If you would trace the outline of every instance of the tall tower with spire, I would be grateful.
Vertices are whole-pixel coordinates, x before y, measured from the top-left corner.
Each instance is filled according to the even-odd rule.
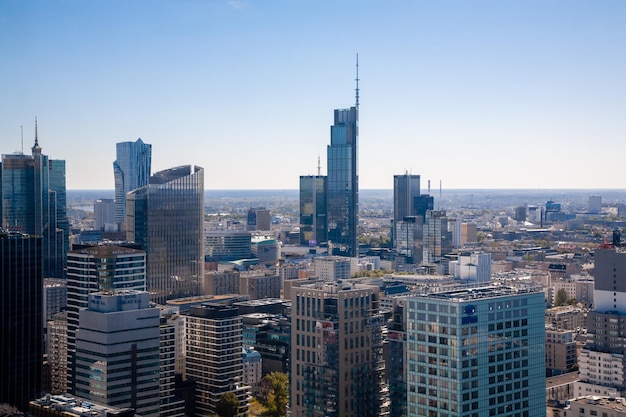
[[[42,151],[38,138],[38,124],[35,118],[35,134],[34,143],[29,156],[19,152],[11,154],[3,154],[0,169],[0,193],[2,197],[0,205],[1,228],[42,237],[42,256],[44,277],[63,278],[66,262],[66,254],[69,247],[69,223],[67,219],[66,206],[65,160],[51,160]]]
[[[328,239],[332,244],[333,254],[337,255],[354,257],[358,256],[357,228],[358,224],[358,127],[359,93],[358,56],[357,54],[356,73],[355,105],[347,109],[335,109],[334,114],[334,123],[330,128],[331,142],[327,149],[328,166],[327,185],[327,211]]]

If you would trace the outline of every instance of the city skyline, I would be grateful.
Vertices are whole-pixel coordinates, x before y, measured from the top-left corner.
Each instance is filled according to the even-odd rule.
[[[626,151],[623,139],[626,86],[622,81],[626,60],[618,51],[626,39],[626,28],[621,24],[626,4],[614,0],[595,4],[583,2],[402,2],[393,4],[349,1],[323,8],[319,3],[234,1],[212,2],[112,2],[105,5],[72,1],[56,4],[39,1],[13,2],[0,0],[0,51],[8,64],[0,67],[0,141],[4,155],[23,148],[26,154],[35,137],[34,118],[39,118],[39,142],[49,157],[67,161],[67,189],[115,189],[111,165],[115,159],[115,143],[141,139],[153,145],[153,172],[189,163],[206,167],[206,189],[298,189],[299,176],[316,174],[318,156],[325,154],[332,109],[355,106],[355,55],[359,54],[360,102],[359,189],[392,189],[393,176],[407,172],[421,176],[423,188],[429,179],[436,190],[441,180],[444,188],[623,189],[619,167],[608,156]]]

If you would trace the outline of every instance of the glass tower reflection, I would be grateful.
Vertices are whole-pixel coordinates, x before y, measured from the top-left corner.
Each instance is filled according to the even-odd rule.
[[[147,287],[152,301],[163,304],[168,299],[197,295],[199,280],[203,273],[203,236],[204,168],[192,165],[186,165],[158,172],[151,177],[149,185],[127,193],[127,239],[140,244],[147,254]]]
[[[358,110],[357,106],[346,109],[334,110],[334,123],[331,127],[331,142],[327,149],[328,174],[327,179],[327,205],[328,239],[332,245],[333,254],[337,255],[354,257],[358,255],[357,227],[358,223],[358,174],[357,170]]]

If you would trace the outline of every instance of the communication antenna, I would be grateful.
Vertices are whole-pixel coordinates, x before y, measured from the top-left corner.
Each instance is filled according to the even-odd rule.
[[[318,158],[317,173],[318,177],[321,176],[321,167],[320,156],[318,153]]]
[[[359,67],[358,56],[358,52],[356,55],[356,80],[355,78],[356,84],[355,92],[356,94],[356,107],[358,110],[359,106],[359,76],[358,71]]]
[[[35,117],[35,146],[38,146],[38,130],[37,117]]]
[[[430,178],[428,181],[428,194],[430,194],[431,190]]]
[[[23,125],[21,125],[21,152],[23,155],[24,151],[24,146],[23,142],[24,144],[23,137]]]

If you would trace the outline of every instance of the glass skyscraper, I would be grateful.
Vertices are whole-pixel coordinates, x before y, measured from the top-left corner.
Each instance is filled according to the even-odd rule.
[[[540,287],[486,287],[464,288],[409,297],[406,304],[406,356],[407,416],[488,417],[498,416],[521,417],[546,416],[544,293]]]
[[[328,166],[327,185],[327,209],[328,239],[332,244],[333,254],[337,255],[354,257],[358,256],[357,228],[358,224],[358,155],[357,151],[358,133],[358,107],[352,107],[348,109],[334,110],[334,123],[331,127],[331,142],[327,149]]]
[[[299,202],[300,206],[300,244],[305,245],[315,245],[327,241],[326,200],[327,186],[327,176],[300,176]]]
[[[394,175],[394,222],[396,223],[401,221],[408,216],[417,216],[417,212],[415,208],[415,197],[420,196],[420,176],[406,173],[403,175]]]
[[[152,301],[163,304],[168,299],[194,295],[199,291],[199,281],[203,274],[204,256],[204,238],[203,234],[204,214],[204,168],[192,165],[185,165],[158,172],[151,177],[148,185],[130,192],[127,196],[127,239],[141,245],[147,254],[147,287]]]
[[[115,183],[115,221],[119,224],[126,222],[126,194],[131,191],[144,186],[148,184],[151,172],[151,144],[145,144],[140,138],[134,142],[122,142],[116,144],[116,160],[113,164]]]
[[[42,325],[43,311],[43,281],[41,253],[42,237],[16,233],[9,233],[0,229],[0,341],[0,404],[7,403],[17,407],[22,411],[28,410],[28,401],[40,395],[42,381],[43,329]]]
[[[0,208],[1,227],[6,229],[34,235],[42,236],[42,260],[44,277],[63,278],[69,244],[69,224],[66,213],[65,161],[49,159],[47,155],[43,154],[36,134],[34,145],[31,149],[31,156],[20,153],[2,155],[0,182],[0,193],[1,197]]]

